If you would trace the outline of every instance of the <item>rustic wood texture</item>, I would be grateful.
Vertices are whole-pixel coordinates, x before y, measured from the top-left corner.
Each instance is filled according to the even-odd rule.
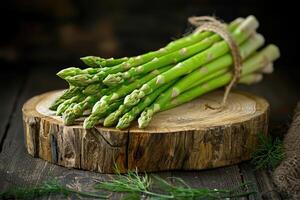
[[[24,85],[24,77],[19,74],[12,73],[8,73],[0,79],[6,83],[5,85],[1,84],[0,85],[0,91],[2,91],[2,96],[0,100],[1,109],[0,110],[0,153],[1,151],[2,145],[5,139],[7,131],[9,127],[9,123],[12,117],[12,113],[13,113],[21,91],[22,85],[23,83]],[[26,74],[26,72],[23,73]]]
[[[65,167],[83,169],[105,173],[113,173],[115,164],[124,172],[135,169],[142,171],[152,171],[175,170],[183,169],[187,170],[213,168],[237,163],[250,159],[251,154],[257,145],[256,134],[262,132],[267,134],[268,110],[269,104],[263,99],[246,93],[234,92],[230,95],[226,109],[207,109],[205,105],[216,107],[221,102],[223,93],[219,91],[206,95],[196,100],[173,109],[158,114],[146,129],[139,129],[135,123],[130,129],[122,131],[112,128],[106,128],[99,126],[89,130],[83,130],[80,119],[74,126],[64,126],[62,120],[47,109],[51,103],[60,92],[56,91],[37,96],[29,100],[23,107],[23,116],[26,146],[28,153],[34,156]]]

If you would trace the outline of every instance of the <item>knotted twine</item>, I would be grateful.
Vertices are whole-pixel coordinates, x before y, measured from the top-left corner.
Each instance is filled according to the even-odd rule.
[[[226,86],[221,106],[221,108],[224,108],[230,92],[231,90],[239,80],[241,74],[242,64],[242,60],[238,45],[232,37],[225,24],[213,17],[209,16],[194,16],[188,18],[189,23],[197,27],[194,32],[194,33],[198,33],[204,31],[209,31],[213,32],[217,34],[225,41],[226,41],[231,51],[231,56],[232,54],[234,68],[233,69],[233,77],[228,85]],[[209,106],[208,106],[206,107],[213,108]]]

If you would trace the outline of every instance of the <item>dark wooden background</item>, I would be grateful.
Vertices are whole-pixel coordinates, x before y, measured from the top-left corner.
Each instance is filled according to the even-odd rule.
[[[55,74],[60,68],[81,65],[78,58],[85,55],[96,55],[117,57],[134,55],[159,48],[171,40],[180,37],[192,29],[186,22],[187,16],[200,15],[214,15],[226,21],[252,14],[258,18],[261,25],[258,31],[265,36],[267,43],[275,43],[281,48],[281,59],[275,63],[275,72],[271,75],[267,75],[262,83],[250,87],[244,86],[239,88],[265,97],[271,103],[270,129],[273,134],[281,134],[285,132],[292,115],[292,111],[300,97],[299,89],[300,84],[299,75],[300,70],[298,62],[299,46],[298,14],[297,6],[291,1],[271,1],[249,0],[238,1],[212,0],[149,1],[133,0],[128,1],[120,0],[75,0],[13,0],[0,3],[0,20],[1,24],[0,39],[0,60],[1,68],[0,89],[2,93],[0,100],[0,191],[13,185],[34,185],[51,176],[57,176],[69,183],[79,182],[79,187],[89,182],[87,177],[108,178],[110,175],[101,175],[75,170],[71,171],[28,156],[25,152],[21,116],[21,105],[29,98],[45,91],[66,87],[65,83],[57,78]],[[211,187],[232,187],[246,180],[254,181],[257,189],[261,194],[259,198],[264,197],[271,199],[280,198],[269,179],[269,171],[254,171],[251,165],[247,163],[213,170],[207,170],[199,172],[171,172],[161,173],[162,176],[178,175],[189,181],[192,185]]]

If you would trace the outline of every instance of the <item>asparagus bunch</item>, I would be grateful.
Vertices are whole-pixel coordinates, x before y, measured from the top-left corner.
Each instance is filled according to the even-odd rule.
[[[124,82],[124,80],[131,78],[139,74],[144,74],[155,69],[171,64],[179,62],[196,54],[211,46],[214,43],[221,40],[220,36],[216,34],[214,34],[190,46],[182,48],[178,50],[165,55],[158,58],[157,57],[150,61],[144,64],[134,68],[132,68],[127,71],[122,73],[123,72],[108,75],[103,81],[106,85],[110,86],[118,84]],[[237,20],[232,22],[229,26],[229,31],[234,31],[240,23],[240,19]]]
[[[50,109],[56,111],[56,115],[62,115],[65,125],[71,125],[80,117],[87,116],[84,120],[83,126],[88,129],[103,122],[103,126],[115,126],[120,129],[128,128],[134,120],[138,119],[139,127],[144,128],[148,126],[155,113],[173,108],[196,98],[206,93],[226,85],[232,78],[233,59],[228,44],[217,34],[207,31],[202,32],[195,32],[177,40],[171,42],[164,47],[156,51],[152,51],[135,57],[113,58],[106,59],[94,56],[87,56],[80,59],[89,67],[83,69],[72,67],[58,71],[58,76],[68,82],[70,88],[54,101]],[[264,45],[264,37],[256,32],[258,22],[255,17],[250,16],[245,19],[239,18],[228,24],[227,29],[239,47],[243,63],[242,74],[238,83],[251,84],[261,81],[263,73],[271,73],[273,69],[271,63],[279,57],[279,49],[274,45],[270,45],[262,50],[257,50]]]
[[[138,120],[139,126],[141,129],[147,126],[155,113],[173,108],[177,106],[190,101],[208,92],[218,88],[224,86],[229,83],[232,77],[233,76],[231,72],[225,72],[225,73],[210,80],[208,80],[201,84],[195,86],[183,93],[173,98],[167,95],[162,94],[161,97],[163,98],[158,98],[151,106],[145,109]],[[244,80],[247,84],[259,81],[256,79],[261,79],[261,77],[253,76],[253,73],[259,71],[263,72],[263,68],[269,66],[269,64],[278,58],[280,54],[278,48],[274,45],[269,45],[255,55],[245,61],[242,68],[241,78],[240,82]],[[174,90],[171,87],[170,90]],[[164,92],[168,93],[169,91]],[[181,80],[180,79],[179,84]]]

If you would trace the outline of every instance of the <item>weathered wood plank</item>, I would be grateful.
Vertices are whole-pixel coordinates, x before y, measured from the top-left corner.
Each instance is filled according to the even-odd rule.
[[[12,113],[16,106],[17,99],[26,78],[26,76],[22,76],[22,74],[20,73],[14,73],[10,71],[8,71],[5,76],[2,76],[1,79],[0,89],[1,93],[0,103],[1,107],[0,112],[0,153],[1,151],[3,142],[5,138],[7,131],[9,127],[9,121],[10,121],[12,117]],[[26,74],[25,71],[24,74]]]
[[[42,70],[36,71],[29,75],[28,80],[24,89],[22,92],[17,104],[7,133],[7,137],[4,142],[2,147],[2,151],[0,157],[1,162],[0,167],[2,175],[1,178],[8,177],[7,181],[12,183],[15,182],[20,184],[30,177],[27,176],[36,176],[32,173],[32,169],[39,168],[43,174],[43,170],[42,170],[47,163],[45,162],[40,162],[36,161],[31,163],[31,161],[26,153],[24,145],[24,139],[23,134],[21,109],[22,105],[31,95],[39,92],[45,90],[51,86],[48,85],[52,82],[47,83],[45,79],[43,82],[43,79],[47,78],[47,81],[51,81],[51,76],[46,76]],[[20,171],[17,170],[23,170],[23,172],[27,172],[10,180],[8,179]],[[37,179],[41,174],[36,177],[31,177]],[[38,85],[38,81],[41,81]],[[25,171],[27,167],[28,171]]]
[[[195,171],[188,171],[184,172],[180,171],[175,171],[171,174],[174,176],[179,176],[193,187],[205,187],[214,189],[215,188],[221,189],[230,188],[237,186],[242,182],[237,165],[233,165],[233,166],[222,167],[220,168],[207,170]]]
[[[262,200],[262,198],[259,192],[258,184],[255,176],[255,172],[253,166],[252,166],[247,162],[246,162],[239,164],[239,165],[241,176],[244,182],[249,182],[251,184],[249,188],[249,191],[255,191],[256,193],[256,194],[249,197],[249,200]]]

